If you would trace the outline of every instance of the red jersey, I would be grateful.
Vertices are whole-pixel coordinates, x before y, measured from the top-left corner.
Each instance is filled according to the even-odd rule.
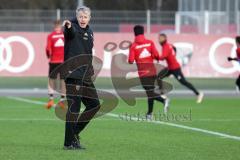
[[[240,48],[237,48],[236,51],[237,58],[240,59]]]
[[[165,42],[162,46],[162,55],[159,56],[159,59],[162,60],[166,60],[166,61],[168,65],[168,69],[171,70],[175,70],[180,68],[180,64],[178,62],[176,58],[176,54],[174,50],[172,45],[167,42]]]
[[[154,59],[157,59],[158,57],[158,52],[156,48],[155,47],[154,43],[150,40],[145,39],[144,35],[139,35],[135,37],[135,40],[133,44],[131,45],[130,50],[128,61],[129,63],[133,63],[135,61],[137,64],[139,77],[143,77],[156,76],[156,69],[154,65]]]
[[[49,58],[49,62],[52,63],[63,63],[64,61],[64,37],[63,32],[57,32],[53,31],[52,33],[48,35],[47,40],[46,53]]]

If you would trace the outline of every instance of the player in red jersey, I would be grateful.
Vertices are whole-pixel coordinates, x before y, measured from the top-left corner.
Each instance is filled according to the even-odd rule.
[[[148,99],[148,111],[146,117],[151,120],[152,116],[154,100],[156,100],[164,104],[164,112],[166,113],[168,108],[169,102],[170,101],[166,98],[161,97],[161,95],[156,93],[153,91],[155,87],[154,83],[157,79],[157,75],[155,66],[154,65],[154,59],[158,59],[158,52],[154,44],[151,40],[146,39],[144,35],[144,30],[143,26],[137,25],[134,28],[135,40],[133,44],[131,45],[130,50],[128,61],[131,65],[135,61],[137,65],[139,77],[142,85],[146,92]]]
[[[167,73],[162,74],[162,72],[159,73],[158,77],[162,78],[170,76],[171,74],[183,85],[192,90],[197,97],[197,103],[201,103],[204,95],[201,92],[197,91],[195,87],[190,83],[186,80],[181,70],[181,67],[176,58],[176,53],[173,45],[169,43],[168,43],[166,34],[160,34],[159,37],[159,42],[162,47],[162,53],[159,57],[159,60],[166,60],[167,64]]]
[[[60,107],[64,108],[64,104],[63,102],[65,99],[65,84],[63,78],[63,77],[60,73],[58,74],[53,74],[52,71],[53,71],[60,65],[64,62],[64,37],[62,29],[61,22],[58,20],[54,22],[54,31],[48,35],[47,40],[46,51],[46,55],[49,61],[49,71],[48,75],[49,79],[48,84],[49,100],[46,106],[47,109],[49,109],[54,106],[54,92],[56,89],[56,81],[58,77],[58,75],[60,75],[61,93],[61,98],[58,104]]]
[[[237,36],[236,39],[236,43],[237,47],[236,52],[236,57],[232,58],[233,57],[228,57],[228,61],[238,61],[240,64],[240,36]],[[240,75],[239,75],[236,81],[236,89],[238,93],[240,89]]]

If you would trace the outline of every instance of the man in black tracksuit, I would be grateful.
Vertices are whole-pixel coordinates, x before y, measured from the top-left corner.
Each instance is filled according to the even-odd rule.
[[[84,147],[80,145],[79,135],[89,122],[94,116],[100,108],[100,104],[97,93],[95,87],[91,78],[93,75],[92,57],[93,39],[93,33],[88,24],[90,19],[90,15],[91,11],[88,7],[82,6],[84,7],[79,7],[76,11],[76,18],[70,21],[66,19],[63,23],[65,28],[64,33],[65,42],[64,51],[64,61],[67,63],[69,60],[83,56],[82,60],[87,61],[87,65],[81,66],[80,64],[78,68],[73,70],[69,70],[69,75],[65,78],[66,86],[66,92],[68,104],[68,110],[66,116],[65,136],[64,149],[84,149]],[[81,102],[86,106],[85,110],[80,115]]]

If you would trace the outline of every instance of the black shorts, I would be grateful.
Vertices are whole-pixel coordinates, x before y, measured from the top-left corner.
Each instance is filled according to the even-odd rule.
[[[152,76],[148,77],[140,77],[140,81],[142,85],[145,90],[151,90],[155,88],[155,80],[158,78],[155,76]]]
[[[154,98],[159,97],[159,93],[155,92],[156,86],[155,84],[156,82],[159,86],[160,84],[158,83],[163,83],[162,82],[161,80],[156,77],[158,76],[152,76],[148,77],[140,77],[140,81],[142,85],[142,86],[144,89],[148,98]]]
[[[158,75],[158,78],[162,79],[166,77],[170,77],[168,76],[172,75],[176,78],[179,79],[180,78],[184,78],[184,76],[181,70],[181,68],[180,68],[173,70],[169,70],[168,68],[164,68],[166,69],[161,70]]]
[[[60,70],[57,72],[52,72],[58,68],[56,67],[58,67],[63,63],[49,63],[49,70],[48,77],[52,79],[57,79],[58,73],[60,75],[60,79],[64,79],[63,75],[61,74]]]

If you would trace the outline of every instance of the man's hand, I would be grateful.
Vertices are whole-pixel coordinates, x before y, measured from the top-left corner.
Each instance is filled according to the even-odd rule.
[[[232,61],[234,59],[230,57],[227,58],[228,61]]]
[[[236,58],[238,57],[232,58],[233,57],[228,57],[228,61],[239,61],[240,59]]]
[[[62,26],[68,28],[68,29],[71,28],[72,25],[70,21],[68,20],[64,20]]]
[[[47,49],[46,51],[46,55],[49,60],[51,56],[51,55],[49,51]]]

